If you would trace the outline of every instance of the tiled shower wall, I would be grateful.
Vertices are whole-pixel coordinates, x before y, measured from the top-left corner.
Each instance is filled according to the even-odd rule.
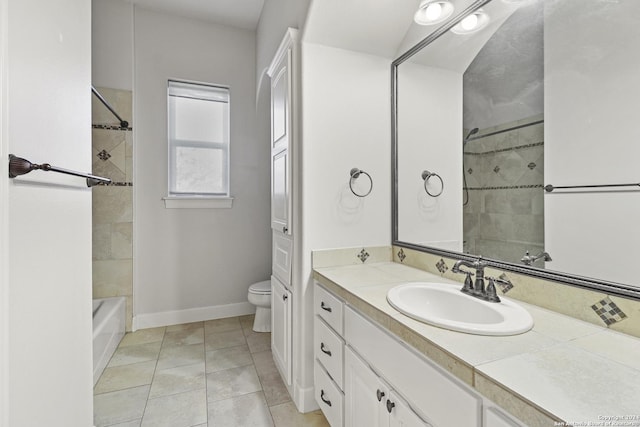
[[[133,221],[132,174],[133,145],[132,130],[132,92],[105,88],[96,88],[120,116],[129,123],[129,128],[121,129],[118,121],[106,107],[93,95],[92,100],[92,157],[93,174],[113,179],[111,184],[93,187],[93,298],[124,296],[127,302],[126,328],[130,332],[132,320],[133,270],[132,230]]]
[[[464,251],[486,257],[518,263],[527,250],[534,255],[544,250],[544,218],[543,195],[544,159],[544,131],[543,116],[538,116],[481,130],[469,140],[464,149],[464,167],[468,190],[469,202],[463,208],[464,222]],[[544,262],[538,261],[535,266],[542,267]]]

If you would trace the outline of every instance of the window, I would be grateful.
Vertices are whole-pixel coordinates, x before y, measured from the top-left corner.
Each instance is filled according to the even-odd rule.
[[[168,198],[191,198],[214,197],[229,198],[229,89],[225,87],[169,80],[168,85],[168,136],[169,158],[169,185]]]

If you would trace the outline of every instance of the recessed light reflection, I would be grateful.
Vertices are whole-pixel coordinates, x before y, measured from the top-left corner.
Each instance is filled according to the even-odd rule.
[[[423,0],[420,4],[418,11],[414,14],[414,21],[420,25],[433,25],[442,22],[451,16],[454,11],[454,7],[452,3],[447,0]]]
[[[473,33],[478,31],[485,27],[489,22],[489,17],[486,13],[481,10],[478,10],[473,13],[467,16],[463,19],[455,26],[451,30],[453,33],[461,35]]]

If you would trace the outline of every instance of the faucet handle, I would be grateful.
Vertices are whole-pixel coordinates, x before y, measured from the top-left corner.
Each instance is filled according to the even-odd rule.
[[[486,289],[486,295],[485,297],[487,301],[492,302],[499,302],[501,301],[499,297],[496,292],[495,283],[494,285],[495,278],[487,277],[487,278],[489,282]]]

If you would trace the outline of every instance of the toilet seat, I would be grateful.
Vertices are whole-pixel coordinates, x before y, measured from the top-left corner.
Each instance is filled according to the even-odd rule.
[[[271,294],[271,282],[270,280],[266,280],[261,282],[255,283],[250,286],[248,292],[255,295],[267,295]]]

